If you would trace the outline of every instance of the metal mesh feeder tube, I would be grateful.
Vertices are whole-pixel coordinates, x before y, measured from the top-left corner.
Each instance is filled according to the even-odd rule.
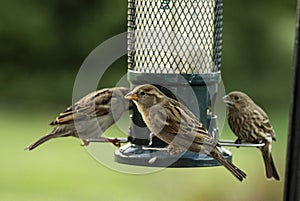
[[[216,115],[213,113],[214,99],[217,93],[217,86],[221,79],[220,70],[221,63],[222,31],[222,8],[223,4],[221,0],[157,0],[153,1],[145,0],[128,0],[128,79],[132,88],[142,84],[154,84],[167,95],[174,96],[188,107],[200,120],[209,131],[217,134],[216,119]],[[121,148],[115,152],[115,160],[120,163],[147,166],[190,167],[213,166],[219,165],[215,160],[206,155],[197,153],[188,152],[176,157],[171,157],[164,148],[168,145],[154,136],[151,146],[149,146],[149,136],[150,132],[147,128],[136,108],[135,107],[132,116],[132,122],[129,135],[132,140],[132,145],[128,145]],[[223,149],[224,156],[230,160],[232,156],[230,152]]]

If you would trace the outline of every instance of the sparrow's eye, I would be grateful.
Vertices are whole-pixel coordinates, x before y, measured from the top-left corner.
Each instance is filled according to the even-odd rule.
[[[234,96],[234,98],[237,102],[239,99],[239,97],[238,96]]]
[[[144,96],[146,94],[144,93],[146,92],[142,91],[138,93],[140,94],[138,95]]]

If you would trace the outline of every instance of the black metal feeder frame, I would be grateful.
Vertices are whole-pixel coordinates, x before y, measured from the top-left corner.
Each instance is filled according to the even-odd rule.
[[[168,0],[153,1],[139,0],[128,0],[128,79],[132,88],[141,84],[154,84],[167,94],[171,91],[174,95],[187,104],[187,105],[211,132],[217,132],[216,123],[216,117],[213,113],[213,100],[217,92],[217,86],[221,78],[220,75],[222,36],[222,0],[176,0],[172,1]],[[120,148],[115,154],[115,160],[120,163],[136,165],[149,166],[187,167],[200,166],[214,166],[219,165],[215,160],[203,154],[187,152],[172,162],[172,157],[163,149],[168,145],[153,136],[150,146],[150,131],[148,130],[136,108],[135,107],[132,116],[132,123],[129,134],[132,144]],[[224,156],[231,160],[231,154],[228,150],[223,150]],[[190,97],[190,92],[187,88],[192,88],[196,98]],[[150,162],[152,158],[156,158],[154,162]]]

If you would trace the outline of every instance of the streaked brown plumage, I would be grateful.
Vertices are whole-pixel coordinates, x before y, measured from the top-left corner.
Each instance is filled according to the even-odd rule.
[[[56,127],[48,134],[44,136],[39,139],[34,143],[27,148],[28,150],[32,150],[41,144],[49,140],[54,138],[71,136],[79,138],[82,140],[82,145],[88,145],[87,139],[96,138],[100,138],[101,134],[118,120],[125,111],[128,110],[129,105],[129,101],[123,97],[128,93],[130,89],[123,87],[116,87],[114,88],[108,88],[93,92],[80,99],[80,100],[73,105],[69,107],[63,112],[53,121],[49,125]]]
[[[228,122],[230,127],[234,133],[238,138],[238,142],[246,141],[252,143],[265,143],[265,146],[259,148],[262,153],[263,158],[265,166],[266,173],[266,177],[270,179],[273,178],[276,180],[281,180],[275,166],[275,164],[271,152],[271,146],[272,140],[276,141],[275,133],[267,115],[259,106],[255,104],[251,98],[247,95],[243,93],[238,91],[234,91],[223,97],[223,99],[226,104],[228,108]]]
[[[170,154],[178,152],[178,150],[184,151],[189,150],[195,152],[201,152],[211,156],[230,171],[235,177],[241,181],[246,177],[246,174],[229,161],[226,160],[218,149],[216,141],[208,132],[189,109],[179,102],[173,99],[168,97],[152,85],[146,84],[137,87],[124,97],[134,101],[136,105],[150,131],[163,141],[169,144],[169,150]]]

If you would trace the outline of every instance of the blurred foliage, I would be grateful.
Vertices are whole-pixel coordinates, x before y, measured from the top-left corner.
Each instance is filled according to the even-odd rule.
[[[260,103],[269,107],[285,107],[289,104],[292,73],[295,27],[295,15],[296,1],[259,1],[235,1],[230,3],[224,2],[224,25],[222,74],[224,83],[227,90],[242,90],[250,94],[256,100]]]
[[[70,104],[73,84],[78,70],[86,57],[94,48],[107,39],[126,30],[127,1],[65,0],[56,0],[47,2],[37,1],[5,0],[1,1],[0,12],[1,21],[0,26],[0,83],[1,97],[0,102],[4,104],[19,102],[28,106],[35,106],[40,103],[47,105]],[[126,73],[126,59],[122,58],[121,62],[116,62],[112,67],[112,71],[117,75]],[[115,79],[111,78],[101,82],[106,86],[112,86]],[[120,68],[114,66],[123,66]]]
[[[126,30],[127,8],[127,2],[116,0],[66,0],[40,1],[2,0],[0,8],[1,21],[0,26],[0,86],[1,94],[0,103],[5,104],[20,102],[25,105],[34,107],[38,104],[56,106],[70,104],[72,89],[76,74],[85,58],[92,50],[107,39]],[[227,90],[239,89],[247,92],[261,103],[266,104],[272,102],[275,107],[280,106],[284,103],[288,104],[290,93],[295,23],[296,2],[291,0],[285,1],[276,0],[272,1],[266,0],[241,1],[237,0],[224,1],[224,22],[222,68],[222,76]],[[112,86],[117,79],[126,71],[126,57],[113,64],[110,70],[110,76],[106,76],[101,82],[101,87]]]

